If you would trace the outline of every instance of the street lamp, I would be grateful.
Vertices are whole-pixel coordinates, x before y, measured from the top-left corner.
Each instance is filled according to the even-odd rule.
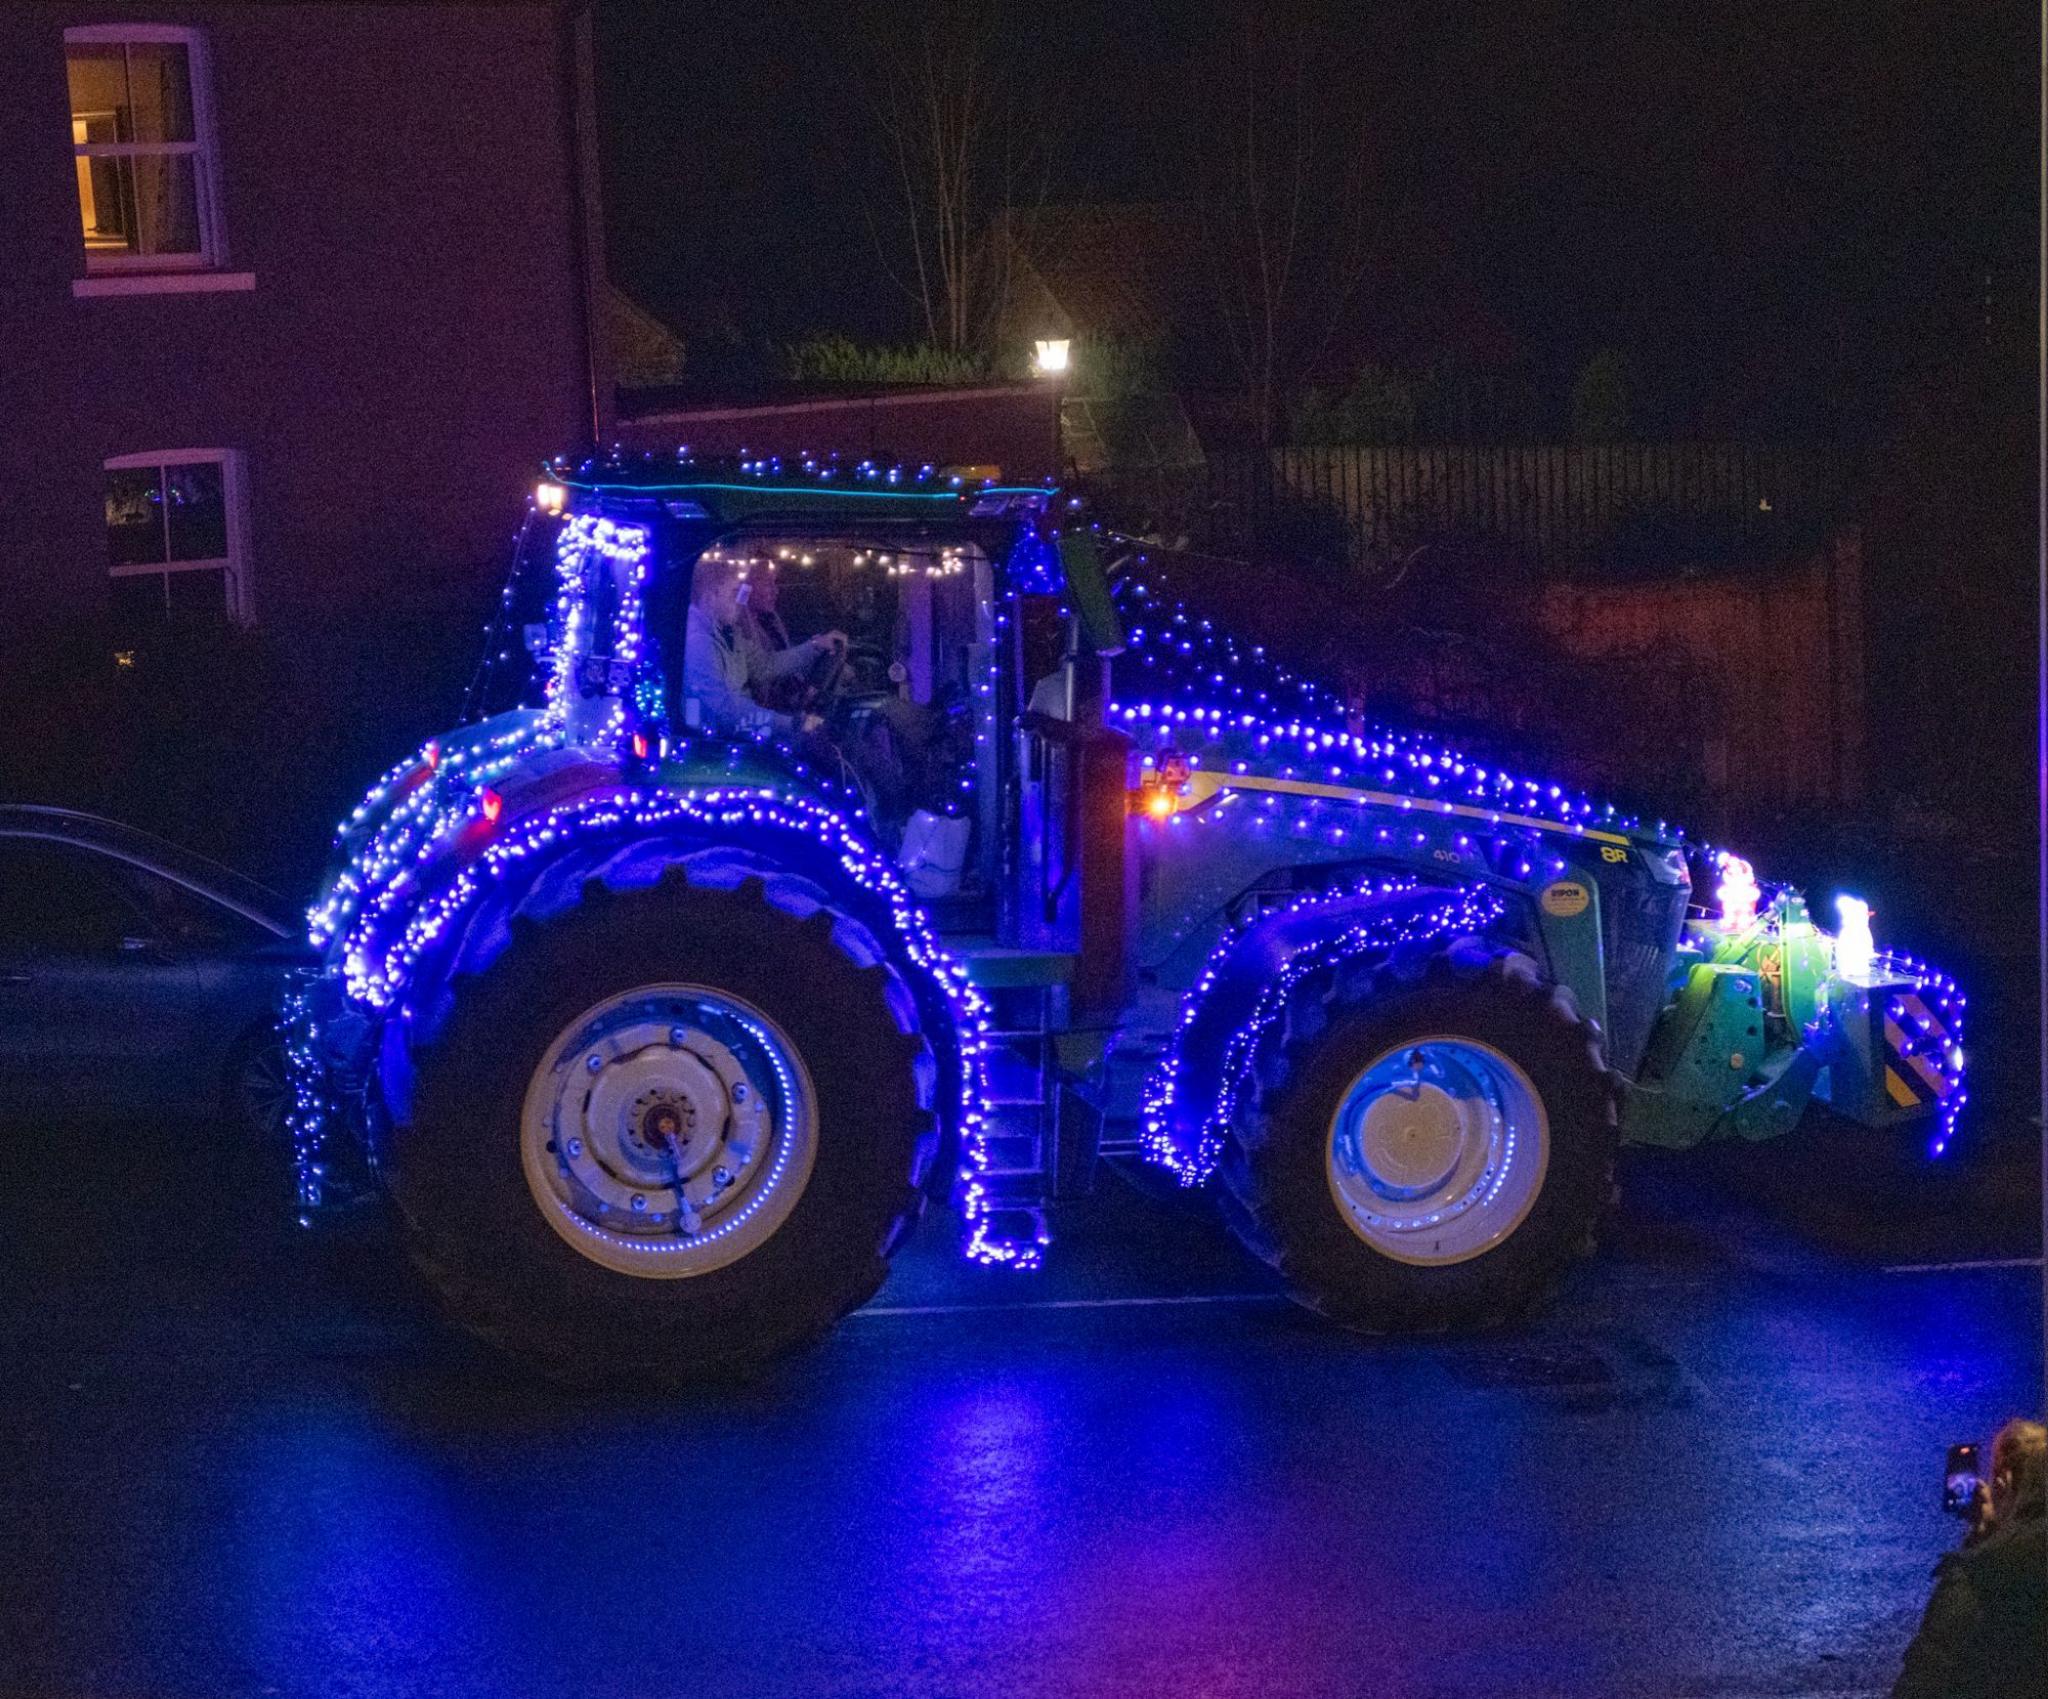
[[[1051,392],[1053,413],[1053,460],[1056,474],[1063,474],[1066,465],[1063,424],[1064,384],[1070,368],[1070,338],[1047,338],[1035,340],[1034,373],[1047,381]]]

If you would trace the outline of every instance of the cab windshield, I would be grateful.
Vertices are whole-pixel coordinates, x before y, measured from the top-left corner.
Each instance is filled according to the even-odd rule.
[[[729,536],[702,550],[690,574],[693,591],[704,568],[737,568],[742,590],[726,630],[773,656],[837,634],[845,638],[842,655],[823,655],[775,680],[763,705],[778,709],[824,711],[845,702],[891,698],[941,710],[970,698],[979,669],[986,666],[992,634],[982,628],[989,600],[990,564],[977,545],[947,538],[896,541],[786,533]]]

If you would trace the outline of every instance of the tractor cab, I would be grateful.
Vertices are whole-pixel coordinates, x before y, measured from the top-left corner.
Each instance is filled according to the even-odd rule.
[[[1124,641],[1092,532],[1059,525],[1057,491],[887,468],[616,459],[553,473],[536,492],[535,520],[554,548],[528,546],[507,605],[540,663],[513,685],[563,719],[570,743],[616,749],[666,784],[701,784],[720,772],[772,776],[853,801],[944,932],[995,976],[1073,983],[1082,1004],[1109,1015],[1125,998],[1131,907],[1123,855],[1132,740],[1105,725],[1110,661]],[[716,643],[742,694],[708,677],[704,651]],[[737,594],[709,613],[716,581],[736,581]]]

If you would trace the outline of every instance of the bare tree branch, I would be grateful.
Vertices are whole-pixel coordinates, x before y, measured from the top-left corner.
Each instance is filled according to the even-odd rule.
[[[908,282],[927,336],[935,345],[957,352],[985,349],[1001,321],[1028,233],[1017,216],[1023,204],[1019,191],[1037,160],[1040,203],[1050,182],[1050,130],[1026,104],[1042,99],[1041,84],[1004,73],[994,23],[1001,0],[919,0],[907,27],[902,6],[877,6],[861,16],[864,40],[875,74],[865,79],[872,114],[893,166],[887,218],[869,208],[869,225],[879,241],[891,229],[910,252],[900,262],[882,254],[885,271]]]
[[[1321,29],[1298,13],[1282,17],[1250,0],[1239,0],[1229,53],[1204,62],[1187,101],[1196,184],[1216,288],[1217,314],[1245,390],[1255,432],[1263,443],[1277,441],[1285,408],[1331,345],[1366,275],[1371,229],[1367,125],[1356,104],[1359,81],[1346,75],[1338,53],[1351,32],[1340,25]]]

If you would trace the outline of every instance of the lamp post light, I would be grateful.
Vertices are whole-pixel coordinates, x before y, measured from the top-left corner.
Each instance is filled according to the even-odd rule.
[[[1045,338],[1035,340],[1033,370],[1038,377],[1048,382],[1052,390],[1054,470],[1056,476],[1064,477],[1066,469],[1063,422],[1064,388],[1070,367],[1070,338]]]
[[[1068,371],[1070,362],[1070,339],[1066,338],[1038,339],[1035,343],[1035,369],[1038,375],[1048,377],[1062,377]]]

